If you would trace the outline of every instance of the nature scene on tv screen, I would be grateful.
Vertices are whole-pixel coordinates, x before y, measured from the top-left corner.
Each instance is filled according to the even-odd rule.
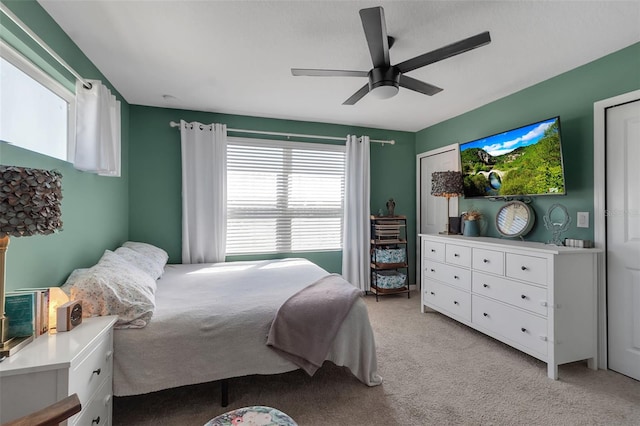
[[[460,145],[461,160],[464,182],[465,197],[556,194],[565,194],[559,125],[559,117],[554,118]]]

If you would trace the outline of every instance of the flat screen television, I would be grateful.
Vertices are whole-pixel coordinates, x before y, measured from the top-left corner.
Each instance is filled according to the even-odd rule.
[[[565,195],[565,184],[561,142],[560,117],[554,117],[480,139],[460,144],[461,167],[464,179],[464,198],[483,197],[495,197],[549,195]]]

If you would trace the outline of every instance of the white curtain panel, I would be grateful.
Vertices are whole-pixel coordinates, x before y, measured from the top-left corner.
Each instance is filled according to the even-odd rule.
[[[181,119],[182,192],[182,264],[221,262],[225,261],[226,243],[227,200],[226,191],[227,135],[226,124],[217,124],[205,125],[195,122],[189,124]]]
[[[342,272],[343,278],[362,290],[370,290],[369,250],[370,240],[370,138],[366,136],[359,137],[348,135],[346,144],[345,193],[343,227]]]
[[[92,85],[91,89],[84,88],[82,81],[76,80],[76,134],[74,160],[74,168],[106,176],[121,176],[121,124],[120,103],[107,87],[97,80],[88,80]]]

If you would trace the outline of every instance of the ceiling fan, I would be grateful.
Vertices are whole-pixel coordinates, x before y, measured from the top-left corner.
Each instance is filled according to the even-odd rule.
[[[491,39],[488,31],[459,41],[394,65],[390,64],[389,50],[395,40],[387,34],[383,7],[374,7],[359,10],[359,12],[374,67],[368,71],[340,70],[310,69],[291,68],[292,76],[313,76],[368,77],[369,82],[361,88],[343,103],[343,105],[353,105],[370,92],[378,98],[383,99],[395,96],[401,87],[431,96],[444,89],[407,76],[406,73],[447,58],[454,56],[490,43]]]

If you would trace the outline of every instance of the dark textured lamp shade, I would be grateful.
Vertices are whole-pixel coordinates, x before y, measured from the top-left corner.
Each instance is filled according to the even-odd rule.
[[[452,229],[452,219],[450,216],[449,202],[451,197],[457,197],[463,194],[463,178],[461,173],[456,171],[445,171],[441,172],[432,172],[432,188],[431,193],[433,196],[446,197],[447,205],[447,222],[445,230],[440,234],[454,234],[458,232]]]
[[[62,176],[59,172],[12,166],[0,166],[0,237],[7,235],[17,237],[41,234],[51,234],[62,227],[61,214],[61,201],[62,197],[61,180]]]
[[[33,336],[9,336],[9,320],[5,314],[5,288],[6,254],[11,236],[18,237],[42,234],[51,234],[62,227],[60,202],[62,198],[61,181],[62,176],[59,172],[20,167],[0,165],[0,358],[11,355],[18,351],[32,340]]]
[[[436,172],[432,173],[432,188],[431,193],[433,196],[456,197],[463,194],[463,178],[461,173],[456,171],[444,171],[442,172]]]

